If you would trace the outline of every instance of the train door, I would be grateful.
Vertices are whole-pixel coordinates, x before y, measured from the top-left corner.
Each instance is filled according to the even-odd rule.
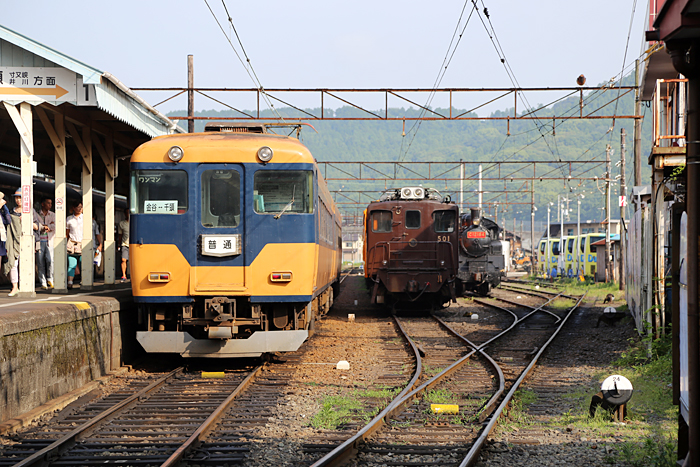
[[[196,268],[192,268],[190,287],[193,292],[241,292],[245,290],[246,284],[244,271],[245,261],[244,214],[243,175],[240,167],[229,164],[202,164],[197,171],[197,180],[196,213],[199,218],[195,222],[195,238],[198,243],[196,262]]]
[[[539,247],[537,254],[537,268],[540,273],[544,273],[546,270],[546,252],[547,240],[540,240]]]
[[[559,269],[557,266],[559,261],[560,247],[560,240],[556,239],[552,239],[550,242],[550,261],[548,269],[548,275],[551,277],[557,277],[559,274]]]
[[[565,256],[566,254],[565,267],[566,275],[569,277],[574,277],[575,273],[575,261],[576,253],[575,246],[577,238],[572,236],[566,238],[566,243]]]

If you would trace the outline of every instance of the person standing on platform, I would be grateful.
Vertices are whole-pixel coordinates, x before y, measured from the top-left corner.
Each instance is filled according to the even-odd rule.
[[[68,255],[68,277],[67,288],[72,290],[73,284],[73,279],[75,275],[77,266],[82,252],[83,228],[83,206],[81,202],[76,202],[73,206],[73,215],[69,216],[66,222],[67,251]]]
[[[9,276],[12,285],[12,289],[8,296],[11,297],[15,296],[19,291],[18,285],[19,281],[19,262],[21,230],[22,201],[22,191],[19,187],[14,194],[15,207],[10,212],[10,222],[7,226],[7,240],[6,245],[8,262],[3,264],[3,273]],[[38,224],[33,223],[33,230],[38,230]]]
[[[39,247],[37,253],[37,265],[40,284],[42,289],[53,288],[53,241],[55,234],[55,213],[50,210],[52,206],[52,199],[48,197],[43,197],[40,212],[34,211],[34,221],[40,228],[35,234]]]
[[[118,225],[118,243],[121,254],[121,266],[122,274],[121,281],[126,282],[127,278],[126,274],[127,268],[127,263],[129,259],[129,217],[130,213],[129,208],[124,209],[125,216],[125,220],[122,220]]]
[[[0,218],[3,220],[0,224],[0,256],[6,256],[7,254],[6,246],[7,238],[7,231],[6,226],[11,223],[10,213],[7,204],[6,200],[4,198],[4,193],[0,192]]]

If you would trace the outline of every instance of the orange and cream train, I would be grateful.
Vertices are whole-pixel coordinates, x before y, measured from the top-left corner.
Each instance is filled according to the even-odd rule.
[[[130,232],[129,256],[133,296],[138,308],[137,339],[147,352],[176,353],[186,357],[253,357],[268,353],[296,350],[313,331],[314,321],[329,311],[338,290],[341,262],[341,218],[310,151],[296,138],[273,134],[276,127],[269,125],[209,125],[204,133],[164,136],[141,145],[131,157]]]

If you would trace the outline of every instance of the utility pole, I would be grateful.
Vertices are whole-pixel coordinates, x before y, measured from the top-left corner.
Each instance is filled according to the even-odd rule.
[[[641,119],[635,119],[634,124],[634,186],[638,186],[642,185],[641,176],[641,143],[642,123]],[[641,115],[641,105],[639,81],[639,58],[635,62],[635,115]]]
[[[531,230],[530,234],[531,238],[531,255],[530,259],[531,267],[531,271],[534,271],[535,265],[535,245],[534,241],[535,237],[535,202],[534,187],[534,183],[536,172],[533,163],[533,178],[531,181]]]
[[[482,205],[483,198],[482,183],[482,166],[483,165],[479,164],[478,171],[479,175],[478,192],[478,206],[480,211],[482,211],[483,210]]]
[[[605,267],[605,279],[606,283],[612,279],[610,259],[611,254],[610,231],[611,210],[610,209],[610,187],[611,165],[611,148],[609,144],[606,147],[606,175],[605,173],[606,187],[605,214],[606,219],[605,234],[605,241],[606,253],[604,265]]]
[[[548,203],[547,208],[547,238],[546,253],[547,265],[545,269],[545,273],[546,277],[551,277],[550,270],[551,265],[550,256],[551,249],[550,234],[550,223],[551,203]]]
[[[460,159],[460,188],[459,209],[459,214],[461,215],[464,210],[463,205],[463,192],[464,186],[465,168],[462,159]]]
[[[193,59],[193,55],[187,55],[188,73],[188,117],[191,117],[188,120],[188,133],[195,133],[195,121],[191,118],[194,117],[194,80]]]
[[[621,130],[621,143],[620,166],[620,173],[621,177],[620,182],[620,239],[619,272],[619,289],[624,291],[626,283],[626,269],[625,265],[626,251],[626,233],[625,222],[626,200],[626,166],[625,162],[626,156],[626,131],[623,127]]]

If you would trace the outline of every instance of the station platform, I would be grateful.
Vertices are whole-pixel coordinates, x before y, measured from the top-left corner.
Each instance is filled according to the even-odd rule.
[[[119,369],[124,361],[124,349],[128,351],[138,345],[131,336],[135,335],[135,311],[130,282],[107,286],[98,282],[89,290],[81,291],[78,286],[64,294],[56,294],[49,290],[38,289],[34,298],[8,297],[9,289],[0,288],[0,425],[49,401]]]

